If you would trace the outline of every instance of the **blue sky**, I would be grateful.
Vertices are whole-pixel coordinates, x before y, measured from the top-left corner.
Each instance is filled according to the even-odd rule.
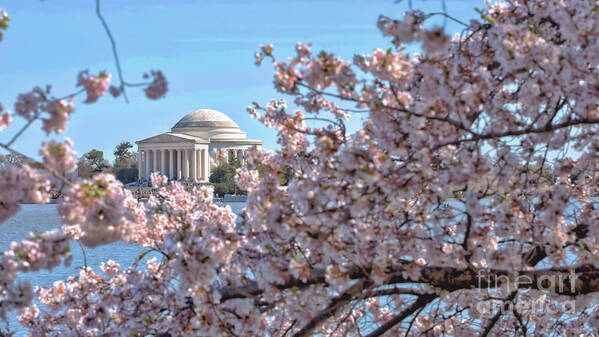
[[[156,101],[147,100],[140,89],[128,88],[130,103],[107,96],[92,105],[83,104],[83,97],[76,98],[76,110],[63,134],[46,137],[37,124],[25,133],[15,145],[15,149],[36,157],[41,141],[69,137],[74,141],[76,151],[81,154],[95,148],[104,151],[106,158],[112,161],[114,146],[122,141],[135,141],[168,131],[174,123],[188,112],[201,108],[217,109],[227,114],[247,132],[249,137],[263,140],[265,148],[276,149],[276,133],[249,117],[245,109],[253,100],[265,104],[270,98],[281,98],[272,87],[272,68],[267,61],[262,67],[255,67],[253,56],[258,44],[272,43],[279,59],[294,55],[294,47],[297,42],[311,42],[313,51],[326,50],[350,59],[354,53],[368,53],[378,47],[386,49],[390,46],[389,40],[382,37],[376,27],[376,19],[381,14],[399,18],[407,8],[407,0],[397,4],[394,0],[283,1],[205,0],[102,0],[102,11],[116,39],[125,77],[128,82],[141,81],[141,75],[150,69],[161,69],[169,82],[169,91],[166,98]],[[77,72],[86,68],[95,73],[101,69],[116,74],[109,42],[95,14],[95,0],[5,0],[0,5],[11,17],[10,27],[0,45],[0,101],[7,110],[12,110],[18,93],[28,91],[37,85],[52,84],[55,96],[61,96],[74,92]],[[476,16],[474,7],[485,7],[482,0],[447,0],[449,14],[467,21]],[[415,1],[413,6],[429,12],[441,9],[441,2],[435,0]],[[24,122],[17,117],[12,127],[0,133],[0,141],[6,141]],[[447,31],[458,32],[460,27],[448,21]],[[355,129],[360,123],[360,117],[356,117],[350,125]]]

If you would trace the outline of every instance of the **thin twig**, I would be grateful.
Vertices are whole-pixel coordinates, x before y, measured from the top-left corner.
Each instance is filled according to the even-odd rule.
[[[68,98],[72,98],[86,91],[85,88],[82,88],[74,93],[64,96],[60,98],[59,99],[59,100],[63,100]]]
[[[427,305],[437,297],[436,295],[426,295],[421,297],[420,297],[411,305],[388,321],[384,324],[380,326],[375,330],[366,337],[377,337],[382,335],[391,329],[418,310],[425,307]]]
[[[21,134],[36,120],[35,118],[30,120],[25,125],[19,132],[12,137],[10,141],[6,143],[6,146],[9,147],[16,141],[19,136],[21,136]]]
[[[116,47],[116,43],[110,30],[104,18],[101,13],[100,8],[100,0],[96,0],[96,13],[103,26],[110,41],[115,61],[120,82],[120,89],[122,93],[126,103],[129,103],[125,90],[125,84]]]
[[[599,124],[599,119],[591,118],[583,118],[585,119],[568,120],[558,124],[554,124],[544,127],[534,128],[530,124],[527,128],[516,130],[511,130],[503,132],[490,132],[485,134],[479,133],[475,137],[459,139],[442,143],[433,148],[432,152],[444,147],[451,145],[460,145],[461,143],[476,142],[483,140],[496,139],[507,137],[519,136],[533,134],[546,133],[559,130],[565,128],[588,125]]]
[[[462,21],[447,14],[448,13],[440,12],[435,12],[427,14],[427,18],[430,17],[439,15],[451,20],[466,27],[469,27],[469,25]]]
[[[87,263],[87,259],[85,250],[83,246],[80,241],[81,240],[76,240],[76,241],[79,245],[81,249],[83,255],[84,261],[84,267],[86,271],[88,267]]]
[[[419,309],[418,310],[414,315],[412,319],[411,319],[407,329],[404,335],[406,337],[408,336],[411,329],[415,321],[420,314],[424,309],[425,308],[424,306]]]
[[[142,87],[147,86],[152,83],[151,82],[141,83],[133,83],[123,82],[124,85],[130,87]]]
[[[283,337],[287,336],[288,333],[292,330],[294,326],[297,322],[297,319],[295,319],[291,324],[285,331],[282,336]]]
[[[502,314],[502,310],[499,310],[489,322],[486,326],[484,330],[481,335],[481,337],[485,337],[488,336],[491,331],[500,318]],[[512,301],[515,297],[518,291],[514,291],[508,296],[507,301]]]
[[[448,11],[447,10],[446,1],[444,0],[441,1],[442,4],[442,8],[443,12],[447,14]],[[444,22],[443,20],[443,26],[445,29],[447,22],[447,18],[445,15],[443,18]]]
[[[329,318],[335,316],[343,306],[352,301],[352,299],[367,285],[362,279],[355,284],[351,286],[342,294],[332,299],[327,307],[315,315],[315,317],[311,320],[302,328],[292,336],[296,337],[302,337],[310,335],[315,330],[325,321]]]

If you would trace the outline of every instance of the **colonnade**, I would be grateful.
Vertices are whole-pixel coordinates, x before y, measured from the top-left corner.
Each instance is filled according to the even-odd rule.
[[[210,158],[207,146],[202,148],[177,148],[155,149],[141,149],[138,153],[138,176],[141,178],[149,179],[151,173],[157,171],[166,176],[171,180],[192,180],[196,182],[202,181],[207,182],[210,174]]]
[[[235,148],[229,148],[227,149],[226,150],[226,156],[229,161],[233,159],[234,158],[240,161],[241,166],[245,166],[244,151],[247,149]]]

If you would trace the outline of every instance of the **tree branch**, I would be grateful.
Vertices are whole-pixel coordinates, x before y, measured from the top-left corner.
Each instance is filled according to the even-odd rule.
[[[503,137],[519,136],[529,134],[535,134],[556,131],[565,128],[582,125],[586,125],[599,124],[599,119],[583,118],[585,119],[570,120],[557,124],[550,125],[542,127],[533,128],[532,125],[524,129],[516,130],[512,130],[500,133],[492,132],[485,134],[479,134],[470,138],[454,140],[440,144],[431,150],[434,151],[446,146],[453,145],[457,145],[469,142],[475,142],[483,140],[505,138]]]
[[[566,296],[577,296],[599,291],[599,282],[593,281],[599,278],[599,269],[589,265],[579,265],[567,267],[519,271],[499,269],[463,269],[448,267],[422,267],[419,279],[413,280],[403,275],[405,268],[401,267],[386,270],[386,274],[391,275],[386,284],[425,284],[449,291],[478,288],[492,289],[502,286],[502,280],[513,280],[513,274],[522,277],[527,277],[530,282],[513,282],[512,286],[523,289],[547,290],[541,281],[548,277],[561,277],[562,282],[565,286],[559,289],[549,289],[549,291]],[[246,298],[261,295],[263,291],[256,282],[251,282],[244,285],[233,287],[223,287],[217,290],[221,293],[221,303],[236,298]],[[290,278],[282,284],[271,284],[281,291],[295,287],[301,289],[314,284],[325,284],[325,270],[313,269],[310,277],[304,279]],[[366,279],[370,277],[371,269],[355,266],[348,274],[349,279]]]
[[[395,316],[390,320],[385,323],[371,333],[365,337],[376,337],[382,335],[388,331],[418,310],[425,307],[429,303],[435,299],[438,295],[425,295],[420,297],[411,305],[403,311]]]
[[[342,294],[332,299],[328,306],[323,310],[316,314],[315,317],[296,333],[292,337],[302,337],[307,336],[313,332],[320,324],[336,314],[347,303],[351,302],[358,293],[360,293],[365,285],[363,281],[359,281]]]
[[[485,329],[481,335],[481,337],[487,337],[490,332],[497,322],[502,314],[502,310],[499,310],[490,321],[485,328]],[[508,301],[512,301],[515,297],[517,293],[517,291],[513,291],[510,295],[506,300]]]

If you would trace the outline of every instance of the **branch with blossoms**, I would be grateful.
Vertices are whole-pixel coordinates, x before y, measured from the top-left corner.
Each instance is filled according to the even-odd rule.
[[[72,149],[73,143],[68,139],[63,143],[52,141],[44,144],[40,153],[42,157],[41,163],[24,155],[14,148],[14,144],[35,121],[42,120],[42,130],[48,135],[54,133],[59,134],[66,129],[67,122],[74,110],[74,98],[84,93],[88,95],[83,103],[95,103],[106,93],[112,76],[104,71],[94,76],[86,70],[79,73],[76,86],[82,88],[71,94],[58,98],[52,95],[50,85],[44,88],[36,87],[31,91],[19,95],[15,104],[15,113],[26,120],[25,125],[20,129],[6,142],[0,143],[0,147],[9,152],[25,158],[28,164],[20,168],[10,167],[0,171],[0,223],[16,213],[21,202],[47,203],[52,183],[58,182],[83,198],[96,198],[108,194],[109,199],[97,200],[96,205],[101,208],[100,213],[114,212],[127,205],[138,207],[131,195],[126,193],[123,187],[116,184],[114,178],[106,177],[99,177],[92,183],[74,180],[66,176],[76,169],[77,157]],[[77,238],[86,243],[86,237],[76,230],[69,231],[69,227],[65,225],[65,232],[50,232],[37,235],[22,243],[23,249],[15,243],[0,259],[5,278],[0,281],[0,318],[6,320],[6,312],[16,308],[20,308],[30,305],[32,299],[31,284],[13,284],[17,272],[27,272],[43,269],[50,269],[60,263],[61,258],[68,256],[70,241]],[[126,84],[130,86],[143,86],[147,97],[153,99],[163,98],[167,90],[167,82],[160,71],[151,71],[152,81],[144,84]],[[0,105],[0,131],[10,126],[13,120],[13,114],[9,112],[2,113],[4,108]],[[0,33],[8,28],[9,17],[5,11],[1,11]],[[116,194],[122,194],[126,197],[119,200],[125,204],[115,205]],[[111,93],[116,97],[122,91],[111,88]],[[39,245],[45,245],[44,250],[37,250]],[[32,169],[33,165],[43,169]],[[106,25],[108,35],[113,39]],[[85,205],[88,212],[90,205]],[[65,264],[70,263],[67,257]],[[144,74],[146,79],[151,76]]]
[[[370,109],[370,119],[343,146],[328,148],[317,141],[309,145],[286,147],[276,165],[282,165],[299,153],[313,166],[299,166],[292,192],[304,196],[276,202],[297,210],[294,215],[273,222],[273,227],[291,222],[309,232],[305,247],[316,251],[335,231],[315,229],[315,224],[334,222],[350,232],[353,228],[343,222],[373,217],[370,227],[386,221],[392,226],[401,214],[386,208],[375,210],[381,203],[395,205],[399,202],[394,194],[400,194],[410,213],[428,214],[420,236],[406,235],[428,247],[439,242],[438,235],[458,236],[440,243],[443,255],[459,249],[461,261],[469,266],[462,274],[493,262],[508,263],[501,257],[513,243],[519,247],[510,254],[516,263],[513,267],[515,275],[527,273],[516,266],[564,263],[574,270],[578,267],[571,261],[590,261],[596,248],[588,223],[597,206],[590,198],[598,193],[590,182],[596,180],[596,144],[583,141],[597,132],[597,88],[586,85],[589,71],[596,77],[596,68],[581,69],[577,57],[590,61],[592,50],[582,52],[575,35],[571,22],[556,20],[555,11],[564,13],[560,6],[513,2],[509,6],[495,5],[480,14],[484,24],[474,20],[465,25],[470,31],[451,41],[440,28],[422,29],[423,21],[439,13],[408,12],[401,21],[380,16],[378,24],[383,34],[392,37],[397,50],[377,50],[371,55],[354,56],[354,66],[371,77],[362,77],[349,63],[324,51],[312,57],[309,45],[297,44],[297,55],[284,62],[274,59],[273,45],[261,46],[255,57],[258,65],[266,58],[272,58],[275,69],[274,83],[278,91],[296,97],[295,102],[309,112],[327,112],[325,102],[320,108],[303,97],[316,95]],[[258,119],[278,129],[282,144],[297,144],[297,134],[307,127],[290,121],[292,115],[279,110],[285,103],[277,102],[272,109],[262,109],[267,115]],[[422,205],[435,206],[457,193],[461,195],[457,201],[468,211],[453,210],[460,215],[432,215]],[[411,59],[401,50],[402,44],[421,41],[424,53]],[[555,181],[540,180],[540,172],[547,167],[552,152],[561,153],[551,164],[557,177]],[[596,273],[595,266],[585,266],[589,273],[577,287],[588,287],[588,293],[598,292],[590,278]],[[515,38],[510,29],[520,25],[529,25],[534,33]],[[487,237],[504,237],[516,227],[525,231],[487,246]],[[495,316],[486,326],[485,335],[510,318]],[[570,146],[584,150],[584,159],[574,160],[564,151]],[[574,184],[571,173],[574,166],[585,171],[585,181]],[[577,209],[576,222],[564,221],[565,205]],[[572,98],[582,93],[572,91],[577,82],[586,87],[583,102]],[[586,3],[575,10],[586,18],[590,3]],[[522,314],[515,312],[516,325],[525,330]],[[572,43],[570,53],[560,53],[566,40]],[[273,191],[260,183],[256,188],[266,195]],[[446,260],[427,253],[436,264]],[[256,214],[268,208],[255,204]],[[313,265],[315,261],[306,259],[301,265]],[[549,56],[544,60],[530,50]],[[538,146],[544,150],[541,156],[536,155]],[[341,203],[345,207],[330,207]],[[448,279],[445,284],[456,284]]]

